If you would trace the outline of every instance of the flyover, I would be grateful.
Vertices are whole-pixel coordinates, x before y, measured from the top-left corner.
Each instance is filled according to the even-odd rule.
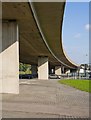
[[[38,68],[38,78],[41,79],[48,79],[49,68],[50,66],[55,67],[55,72],[59,74],[61,74],[61,68],[64,67],[68,69],[77,69],[78,66],[71,61],[67,56],[63,48],[62,41],[62,30],[63,18],[65,6],[65,2],[37,2],[32,3],[28,2],[3,2],[2,5],[2,53],[1,51],[3,61],[2,65],[3,71],[3,80],[2,82],[3,88],[2,92],[7,93],[18,93],[19,91],[19,78],[18,80],[19,74],[19,61],[24,62],[22,63],[27,63],[31,64],[34,70]]]

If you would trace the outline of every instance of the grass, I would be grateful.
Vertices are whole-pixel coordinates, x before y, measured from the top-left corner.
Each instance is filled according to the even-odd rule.
[[[90,89],[91,81],[91,80],[75,80],[72,79],[68,80],[59,80],[58,82],[62,84],[68,85],[77,89],[91,93],[91,87]]]

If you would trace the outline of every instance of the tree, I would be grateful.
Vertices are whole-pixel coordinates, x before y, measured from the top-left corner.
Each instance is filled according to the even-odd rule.
[[[27,64],[19,63],[19,71],[24,71],[22,72],[30,71],[31,66],[30,68],[31,65]]]

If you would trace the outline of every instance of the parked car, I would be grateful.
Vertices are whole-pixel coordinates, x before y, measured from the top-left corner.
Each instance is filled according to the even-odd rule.
[[[19,79],[28,79],[37,78],[39,76],[36,74],[20,74],[19,77]]]
[[[49,77],[49,79],[60,79],[60,77],[58,75],[54,74],[50,74]]]
[[[20,74],[19,77],[19,79],[32,79],[33,78],[32,74]]]

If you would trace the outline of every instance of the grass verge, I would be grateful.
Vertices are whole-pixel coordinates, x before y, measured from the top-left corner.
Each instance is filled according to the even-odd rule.
[[[62,84],[69,85],[70,86],[78,89],[84,91],[91,93],[91,87],[90,89],[91,81],[91,80],[77,80],[69,79],[71,80],[66,79],[68,80],[64,79],[66,80],[59,80],[58,82]]]

